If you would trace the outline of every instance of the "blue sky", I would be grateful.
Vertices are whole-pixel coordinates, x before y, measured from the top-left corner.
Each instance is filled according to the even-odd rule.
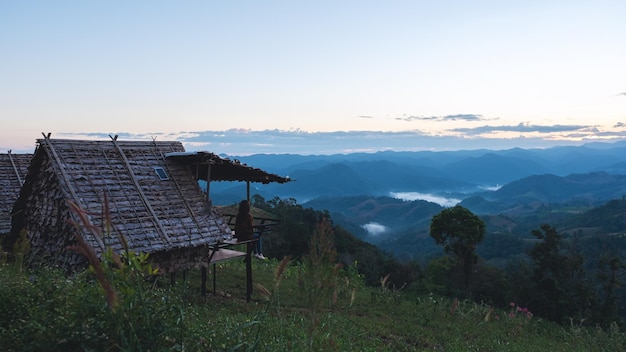
[[[136,138],[179,139],[189,148],[236,155],[251,153],[324,153],[385,150],[425,150],[524,147],[541,147],[598,140],[615,141],[626,137],[626,4],[622,1],[244,1],[36,1],[0,1],[0,150],[31,151],[43,131],[59,138],[101,138],[111,134]]]

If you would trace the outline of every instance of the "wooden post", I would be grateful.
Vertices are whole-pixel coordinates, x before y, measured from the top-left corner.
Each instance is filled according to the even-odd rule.
[[[251,255],[253,247],[252,246],[256,243],[252,242],[248,242],[250,243],[247,243],[246,264],[246,298],[247,302],[251,302],[252,286],[252,262]]]
[[[207,273],[207,269],[206,267],[202,267],[201,270],[201,291],[202,297],[206,297],[206,285]]]
[[[216,265],[214,262],[213,267],[213,294],[215,297],[216,293]]]

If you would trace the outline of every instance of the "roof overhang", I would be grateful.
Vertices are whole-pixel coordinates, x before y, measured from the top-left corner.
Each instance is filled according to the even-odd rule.
[[[191,166],[196,173],[198,179],[209,181],[239,181],[254,182],[266,184],[274,182],[279,183],[285,183],[290,181],[290,178],[272,174],[260,169],[251,167],[236,160],[231,160],[210,152],[197,151],[195,152],[173,152],[165,154],[166,159],[175,162]]]

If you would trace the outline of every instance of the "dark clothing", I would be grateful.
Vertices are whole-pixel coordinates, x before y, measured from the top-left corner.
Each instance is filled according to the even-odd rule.
[[[238,241],[244,241],[256,239],[253,247],[250,243],[247,247],[249,256],[250,251],[254,251],[256,256],[261,259],[266,259],[262,256],[262,252],[260,234],[254,234],[253,218],[250,212],[250,203],[246,200],[241,200],[235,224],[235,236]]]
[[[253,217],[249,214],[238,214],[236,219],[235,228],[235,236],[239,240],[249,240],[253,239],[254,235],[253,224]]]

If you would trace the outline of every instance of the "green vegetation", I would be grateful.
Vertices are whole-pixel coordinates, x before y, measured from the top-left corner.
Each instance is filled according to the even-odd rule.
[[[80,243],[74,249],[90,258],[90,270],[70,276],[46,267],[35,270],[24,267],[28,260],[16,260],[28,251],[27,240],[13,250],[12,262],[0,263],[0,345],[6,351],[52,351],[81,350],[104,351],[354,351],[626,351],[626,332],[622,330],[619,310],[621,281],[626,267],[619,257],[608,253],[597,261],[597,273],[587,270],[576,247],[554,228],[546,225],[532,232],[537,239],[528,255],[504,268],[493,267],[479,258],[472,266],[472,279],[466,286],[464,258],[457,255],[442,255],[431,260],[422,268],[414,263],[401,263],[332,223],[327,213],[304,209],[293,201],[255,197],[253,204],[277,215],[282,220],[282,226],[266,238],[266,253],[274,259],[253,262],[255,289],[250,303],[245,302],[245,266],[238,260],[218,264],[217,269],[217,292],[201,297],[199,270],[188,270],[182,282],[170,287],[169,279],[154,272],[147,255],[127,252],[117,255],[108,250],[99,261],[90,256],[89,249]]]
[[[465,289],[469,288],[470,279],[473,267],[478,259],[476,252],[476,245],[483,239],[485,231],[485,224],[480,218],[464,207],[459,205],[443,210],[432,218],[430,229],[430,234],[435,240],[437,244],[443,246],[445,252],[454,254],[462,263],[464,278],[464,285]]]
[[[295,350],[424,351],[430,350],[461,351],[625,351],[626,336],[615,324],[606,329],[582,326],[577,322],[563,326],[532,316],[522,307],[517,306],[501,309],[479,303],[391,288],[382,279],[379,287],[365,287],[357,274],[350,270],[342,270],[336,288],[323,293],[317,306],[305,297],[316,289],[303,284],[301,280],[309,279],[306,266],[286,260],[279,262],[275,260],[253,262],[256,286],[252,303],[245,303],[244,266],[237,262],[228,262],[218,266],[218,294],[201,299],[198,272],[190,271],[187,281],[170,288],[158,279],[142,282],[133,280],[134,290],[120,295],[120,303],[114,313],[108,308],[104,294],[90,272],[67,278],[61,273],[50,270],[16,272],[12,265],[0,265],[0,344],[5,351],[128,350],[173,351],[230,350],[291,351]],[[116,279],[112,282],[117,289],[126,284]],[[315,318],[311,319],[312,309],[317,309]]]

